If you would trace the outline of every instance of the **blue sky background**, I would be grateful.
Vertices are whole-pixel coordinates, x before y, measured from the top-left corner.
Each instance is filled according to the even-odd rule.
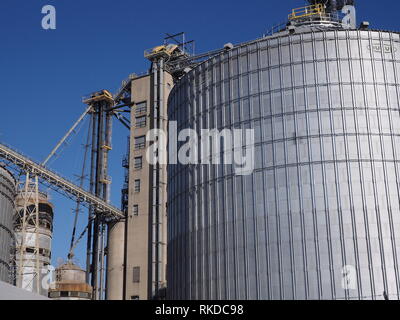
[[[143,57],[143,51],[161,43],[166,32],[171,33],[186,32],[187,38],[196,40],[196,53],[221,48],[227,42],[238,43],[258,38],[274,25],[284,22],[290,9],[304,5],[304,0],[285,0],[281,1],[261,0],[238,1],[214,0],[193,1],[187,0],[170,1],[94,0],[73,1],[69,0],[0,0],[0,141],[8,144],[37,160],[43,160],[58,141],[86,108],[81,101],[82,96],[101,89],[107,89],[115,93],[121,83],[130,73],[146,71],[150,65]],[[399,16],[400,2],[392,0],[357,0],[357,21],[369,20],[372,28],[388,30],[400,30]],[[51,191],[51,197],[55,207],[53,254],[53,264],[57,264],[58,258],[66,259],[72,230],[74,203]],[[83,153],[82,144],[85,140],[88,124],[86,121],[60,157],[51,163],[50,167],[73,180],[81,170]],[[128,131],[115,121],[110,168],[110,173],[113,177],[112,194],[112,203],[119,207],[123,174],[121,159],[126,150]],[[57,12],[57,30],[43,30],[41,26],[41,8],[47,4],[55,5]],[[85,263],[85,238],[77,249],[77,261],[82,267]],[[87,218],[85,210],[80,217],[79,233],[84,228]]]

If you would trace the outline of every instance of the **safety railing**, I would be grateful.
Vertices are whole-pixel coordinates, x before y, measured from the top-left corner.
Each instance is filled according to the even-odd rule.
[[[325,13],[325,9],[324,5],[320,4],[315,4],[317,5],[313,5],[299,8],[293,9],[291,14],[289,14],[289,20],[293,20],[300,19],[313,16],[324,16],[326,12]]]
[[[98,211],[110,217],[120,218],[123,217],[123,213],[118,209],[89,192],[77,186],[72,182],[53,171],[49,170],[48,168],[33,160],[12,148],[4,144],[0,143],[0,159],[12,164],[14,168],[21,172],[30,172],[34,175],[37,175],[42,182],[46,182],[47,185],[57,191],[77,201],[80,201],[84,204],[94,206]]]

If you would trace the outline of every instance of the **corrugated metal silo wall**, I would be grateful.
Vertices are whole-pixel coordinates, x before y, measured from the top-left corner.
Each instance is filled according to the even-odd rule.
[[[15,209],[14,208],[14,203],[16,191],[15,180],[9,172],[0,167],[0,281],[6,282],[10,282],[10,266],[11,250],[13,230],[12,232],[13,225],[12,222]]]
[[[207,61],[185,76],[174,88],[169,100],[169,121],[177,120],[179,129],[234,128],[253,128],[255,132],[255,172],[248,176],[235,176],[231,166],[169,165],[169,199],[168,296],[176,299],[381,299],[385,290],[391,298],[399,298],[400,236],[400,162],[400,118],[399,109],[400,53],[399,35],[395,33],[371,31],[349,31],[341,30],[277,36],[250,43]]]

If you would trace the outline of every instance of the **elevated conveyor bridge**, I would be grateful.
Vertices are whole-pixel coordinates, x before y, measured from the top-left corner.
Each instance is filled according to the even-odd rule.
[[[8,146],[0,143],[0,160],[12,169],[23,174],[27,172],[39,178],[40,182],[52,189],[75,201],[79,201],[84,205],[88,207],[93,207],[98,214],[102,214],[107,220],[118,220],[125,217],[122,211],[109,204],[103,200],[89,192],[77,186],[73,183],[53,171],[21,154]]]

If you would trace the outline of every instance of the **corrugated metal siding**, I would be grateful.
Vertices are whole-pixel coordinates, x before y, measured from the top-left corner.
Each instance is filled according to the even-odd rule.
[[[256,170],[252,176],[235,176],[231,166],[169,165],[169,221],[168,281],[169,299],[381,299],[385,290],[391,298],[398,298],[400,289],[400,208],[400,115],[399,111],[400,55],[399,34],[370,31],[331,31],[300,34],[261,40],[211,59],[188,74],[175,86],[169,100],[169,119],[178,121],[179,129],[230,128],[255,128]],[[350,274],[355,282],[354,289],[344,290],[344,266],[350,266]]]
[[[13,223],[12,225],[14,210],[14,203],[16,191],[15,181],[9,172],[4,169],[0,167],[0,281],[10,282],[10,265],[12,238],[12,233]]]

